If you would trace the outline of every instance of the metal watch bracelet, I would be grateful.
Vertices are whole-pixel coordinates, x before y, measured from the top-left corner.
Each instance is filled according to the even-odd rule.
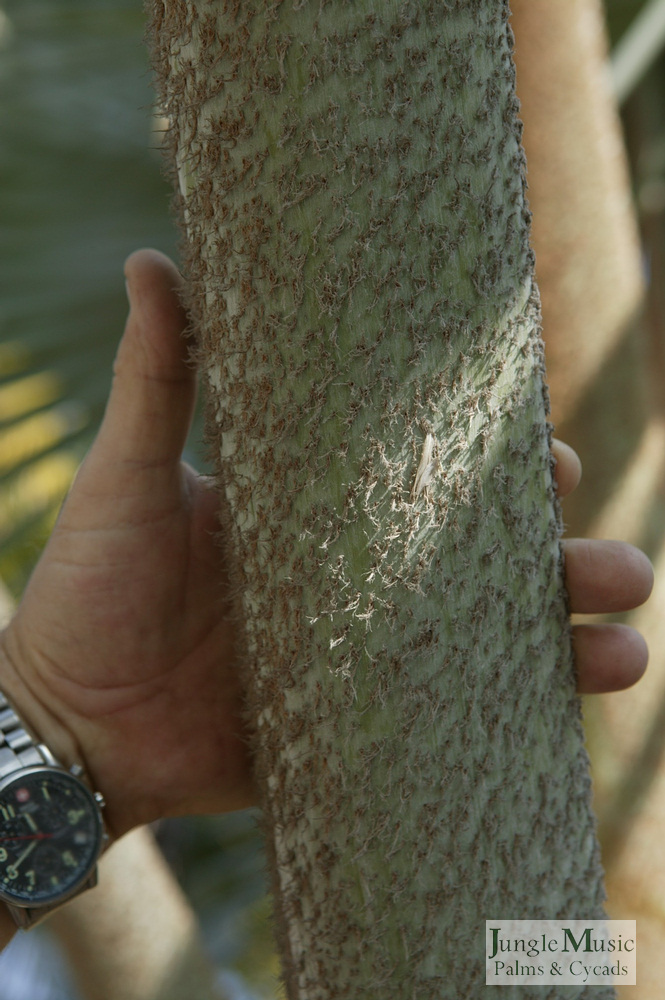
[[[24,767],[36,765],[52,765],[57,763],[46,747],[36,743],[27,731],[23,727],[22,722],[3,694],[0,690],[0,779],[14,771]]]
[[[37,742],[24,727],[23,722],[9,703],[4,693],[0,690],[0,780],[24,767],[41,766],[62,766],[46,746]],[[65,901],[38,907],[19,907],[6,902],[6,906],[18,927],[26,930],[35,926],[61,906]],[[81,889],[94,887],[97,882],[97,872],[96,867],[88,880]],[[69,769],[69,773],[79,778],[83,776],[83,768],[75,764]],[[102,795],[94,794],[99,806],[103,806]],[[107,836],[105,845],[109,843]]]

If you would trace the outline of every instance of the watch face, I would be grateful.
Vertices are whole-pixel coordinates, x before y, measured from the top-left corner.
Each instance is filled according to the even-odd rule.
[[[48,904],[67,897],[87,880],[94,868],[102,844],[103,830],[99,808],[91,792],[78,780],[66,772],[51,768],[40,767],[25,770],[0,782],[0,898],[15,905],[24,906]]]

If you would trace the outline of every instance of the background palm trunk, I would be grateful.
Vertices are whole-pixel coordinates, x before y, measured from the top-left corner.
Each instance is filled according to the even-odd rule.
[[[512,0],[512,23],[516,38],[517,83],[528,166],[528,196],[533,215],[532,242],[536,252],[536,274],[541,295],[548,380],[555,426],[566,425],[580,442],[587,462],[594,462],[594,450],[606,456],[606,450],[598,447],[598,437],[608,420],[608,405],[599,407],[603,413],[586,440],[578,413],[600,399],[603,385],[620,415],[610,425],[616,436],[618,419],[632,427],[644,412],[644,378],[639,376],[640,351],[633,345],[634,363],[625,364],[635,337],[644,286],[638,226],[632,202],[627,163],[620,122],[608,70],[608,46],[601,0],[560,0],[555,4],[534,4],[526,0]],[[607,377],[613,366],[625,373],[620,399],[616,393],[617,375]]]
[[[287,990],[291,998],[468,998],[484,987],[484,920],[499,917],[599,917],[602,893],[563,598],[542,382],[541,356],[506,5],[490,0],[455,2],[178,2],[154,3],[155,57],[187,234],[185,270],[212,410],[211,435],[219,457],[227,530],[246,642],[243,657]],[[540,987],[534,996],[567,995]]]
[[[608,49],[601,0],[568,0],[546,5],[516,0],[511,5],[516,40],[517,81],[528,166],[528,198],[534,215],[532,242],[536,252],[536,274],[541,295],[548,381],[556,432],[578,450],[585,468],[585,485],[566,505],[566,518],[573,534],[586,534],[637,450],[654,408],[646,367],[648,352],[640,317],[644,288],[643,265],[621,128],[608,70]]]
[[[658,308],[662,279],[657,257],[662,241],[662,224],[643,207],[644,247],[640,244],[619,116],[608,72],[608,45],[600,0],[563,0],[555,4],[535,4],[528,0],[512,0],[513,24],[516,36],[517,86],[524,125],[537,278],[543,301],[543,321],[552,408],[560,435],[575,443],[586,469],[582,487],[565,507],[571,533],[627,539],[647,551],[656,568],[656,580],[663,580],[665,507],[665,382],[662,358],[662,308]],[[621,996],[647,1000],[661,992],[665,966],[662,944],[665,918],[661,902],[665,863],[661,832],[665,818],[665,642],[662,582],[650,602],[627,619],[646,636],[650,651],[650,668],[644,681],[626,693],[590,699],[585,711],[604,864],[607,870],[608,907],[612,916],[637,919],[640,929],[640,974],[637,986],[621,988]],[[643,310],[644,277],[650,277],[647,308]],[[635,186],[649,193],[638,168]]]

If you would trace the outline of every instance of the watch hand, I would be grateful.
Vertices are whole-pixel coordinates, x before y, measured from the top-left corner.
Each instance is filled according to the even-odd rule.
[[[38,832],[38,827],[30,813],[26,812],[21,812],[20,814],[26,821],[30,829],[34,832]]]
[[[36,840],[33,839],[33,841],[13,864],[12,867],[15,871],[37,846]]]

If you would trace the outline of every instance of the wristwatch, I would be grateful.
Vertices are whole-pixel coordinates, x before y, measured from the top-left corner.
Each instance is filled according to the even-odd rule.
[[[3,693],[0,691],[0,900],[4,902],[17,925],[24,930],[32,927],[61,905],[97,883],[97,860],[109,841],[102,815],[103,797],[89,788],[81,767],[76,764],[69,770],[59,763],[47,747],[33,739]]]

